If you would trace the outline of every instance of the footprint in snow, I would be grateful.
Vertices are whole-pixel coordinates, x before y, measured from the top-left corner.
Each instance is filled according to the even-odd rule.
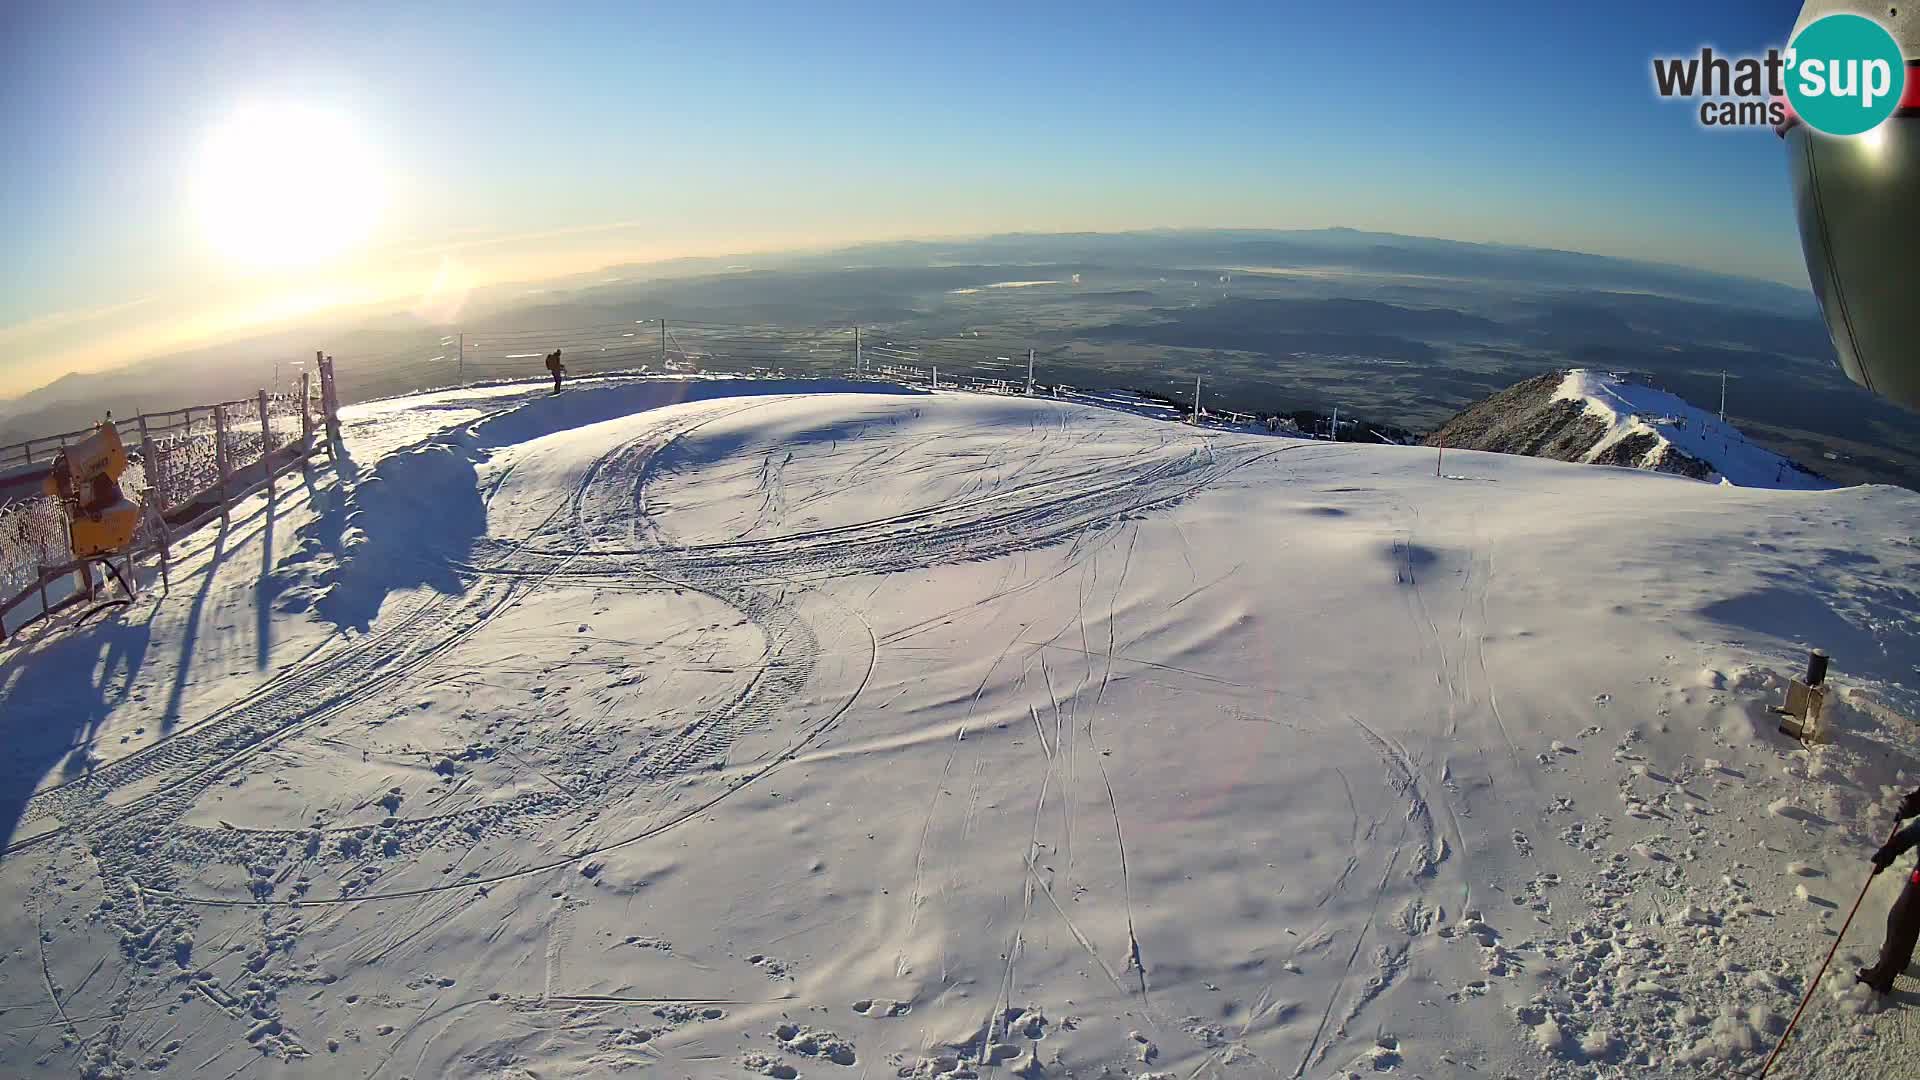
[[[1485,980],[1475,980],[1465,984],[1458,990],[1453,992],[1448,995],[1449,1000],[1458,1003],[1469,999],[1483,997],[1489,992],[1490,984]]]
[[[790,977],[793,966],[791,962],[762,954],[755,954],[747,957],[747,962],[766,971],[769,977],[774,978]]]
[[[1148,1037],[1138,1031],[1131,1031],[1129,1037],[1135,1045],[1138,1056],[1142,1063],[1150,1064],[1159,1056],[1159,1048]]]
[[[857,1062],[854,1044],[830,1031],[805,1028],[789,1021],[778,1026],[771,1036],[786,1052],[809,1057],[823,1057],[843,1066],[852,1066]]]

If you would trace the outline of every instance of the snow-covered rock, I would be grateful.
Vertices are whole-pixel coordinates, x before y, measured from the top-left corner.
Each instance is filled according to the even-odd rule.
[[[1582,369],[1545,374],[1526,380],[1464,410],[1426,439],[1427,445],[1554,458],[1558,460],[1636,468],[1749,487],[1818,490],[1835,486],[1807,468],[1755,444],[1732,425],[1674,395],[1613,374]],[[1707,671],[1707,684],[1718,688],[1724,680],[1717,671]]]

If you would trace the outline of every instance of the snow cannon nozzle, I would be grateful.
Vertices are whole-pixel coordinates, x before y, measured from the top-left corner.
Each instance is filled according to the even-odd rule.
[[[1810,687],[1819,687],[1823,685],[1827,673],[1830,657],[1824,649],[1814,648],[1809,652],[1805,682]]]

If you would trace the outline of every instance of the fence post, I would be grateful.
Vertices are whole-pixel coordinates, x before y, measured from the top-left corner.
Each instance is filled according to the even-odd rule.
[[[1026,396],[1032,396],[1034,391],[1034,382],[1035,350],[1031,348],[1029,350],[1026,392]]]
[[[465,387],[464,372],[464,331],[458,334],[457,353],[457,380],[460,387]]]
[[[141,454],[147,475],[148,503],[153,504],[157,500],[164,506],[164,488],[160,477],[158,456],[151,435],[146,414],[142,414],[136,417],[137,426],[141,437]]]
[[[263,387],[258,394],[258,407],[263,439],[262,466],[266,480],[269,499],[273,499],[275,475],[273,455],[275,449],[270,419],[268,393]]]
[[[335,379],[334,359],[317,350],[316,360],[320,373],[321,402],[322,416],[330,441],[338,441],[341,437],[339,428],[337,387]]]
[[[854,328],[854,348],[856,365],[855,369],[856,375],[864,374],[863,351],[860,328],[857,324]]]
[[[151,518],[150,524],[158,531],[157,546],[162,573],[163,587],[170,592],[170,529],[164,515],[156,508],[149,507]]]
[[[141,452],[147,473],[148,492],[146,502],[147,510],[158,517],[159,535],[155,538],[165,579],[168,572],[170,538],[165,527],[166,487],[159,454],[150,432],[147,416],[143,413],[136,418],[141,437]]]
[[[229,460],[226,442],[226,429],[223,406],[215,405],[213,411],[216,446],[216,463],[219,474],[218,495],[223,523],[228,522],[228,492]]]
[[[302,457],[311,452],[311,441],[313,433],[313,424],[310,409],[311,398],[310,389],[310,374],[303,370],[301,377],[300,392],[300,402],[302,429]]]
[[[332,437],[332,429],[331,424],[327,419],[326,402],[332,375],[328,369],[323,351],[316,349],[314,369],[317,374],[321,398],[320,409],[320,418],[322,422],[327,424],[328,436]],[[328,451],[331,455],[331,446]]]
[[[329,354],[326,358],[325,378],[323,388],[323,404],[326,409],[327,421],[335,438],[339,438],[339,404],[335,364],[335,358]]]
[[[933,365],[931,371],[931,388],[937,391],[939,387],[938,376],[938,370],[937,365]]]
[[[663,371],[666,370],[668,350],[667,346],[668,334],[667,321],[664,317],[660,319],[660,360]]]

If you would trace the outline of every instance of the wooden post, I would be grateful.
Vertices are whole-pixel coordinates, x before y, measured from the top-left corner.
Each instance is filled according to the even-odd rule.
[[[164,516],[157,509],[149,508],[152,518],[151,524],[158,532],[157,546],[162,572],[163,587],[170,592],[170,531]]]
[[[158,456],[151,436],[146,414],[141,414],[136,419],[141,438],[141,453],[147,477],[147,501],[150,506],[158,498],[164,501],[164,488],[160,477]]]
[[[150,432],[146,415],[142,414],[136,418],[142,441],[142,454],[147,472],[148,491],[145,502],[147,511],[153,516],[149,525],[158,525],[158,532],[155,541],[161,562],[164,581],[168,575],[170,539],[164,525],[164,514],[166,507],[166,486],[160,458]]]
[[[668,335],[667,320],[663,317],[660,321],[660,360],[663,371],[666,370],[667,360],[667,347]]]
[[[300,403],[303,441],[302,450],[302,457],[311,452],[311,443],[313,432],[313,423],[310,408],[311,399],[310,388],[310,374],[304,370],[301,375],[300,390]]]
[[[266,480],[269,499],[273,499],[275,474],[273,460],[274,443],[270,420],[269,401],[267,392],[263,387],[258,394],[258,408],[263,438],[262,467]]]
[[[457,351],[457,382],[461,387],[465,387],[464,370],[464,331],[458,334]]]
[[[327,404],[331,374],[323,352],[316,349],[315,370],[318,374],[320,394],[320,419],[326,424],[330,437],[332,432],[331,425],[327,415]]]
[[[320,352],[316,352],[316,360],[320,375],[321,402],[322,416],[327,432],[329,440],[336,441],[340,439],[338,412],[338,399],[333,358]]]
[[[37,564],[37,573],[39,593],[42,604],[42,613],[45,618],[50,608],[46,591],[46,586],[48,577],[44,564]]]
[[[1035,349],[1029,348],[1026,395],[1030,397],[1033,395],[1034,385]]]
[[[856,365],[855,369],[856,375],[864,375],[863,352],[860,327],[856,325],[853,329],[854,333],[854,349]]]
[[[325,375],[323,389],[323,403],[325,407],[328,423],[335,438],[339,438],[339,402],[334,358],[330,354],[326,358]]]
[[[228,521],[228,496],[229,460],[226,442],[226,429],[223,406],[214,405],[213,412],[216,446],[216,463],[219,474],[219,480],[217,492],[223,524]]]

